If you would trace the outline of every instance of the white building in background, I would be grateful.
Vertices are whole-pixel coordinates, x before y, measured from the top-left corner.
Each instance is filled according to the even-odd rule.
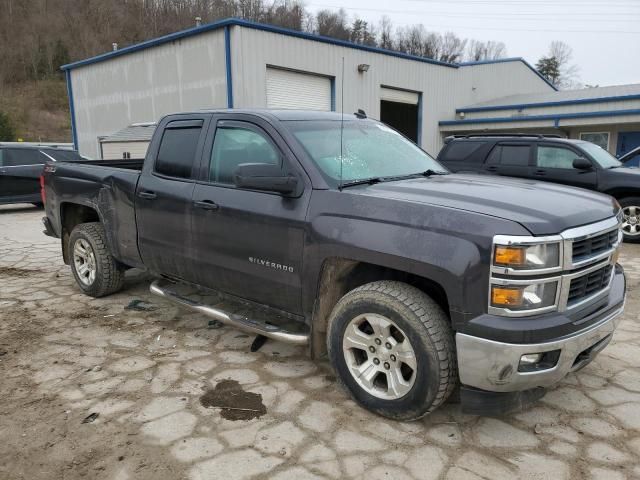
[[[156,122],[148,122],[144,123],[136,123],[122,129],[111,135],[99,138],[99,145],[100,147],[99,158],[106,159],[135,159],[144,158],[149,144],[156,127]]]
[[[469,134],[481,132],[527,132],[560,134],[569,138],[586,140],[597,144],[615,155],[620,156],[640,145],[640,84],[624,85],[538,93],[529,93],[507,96],[456,108],[456,118],[440,120],[440,130],[446,134]]]
[[[255,108],[298,108],[354,112],[360,109],[400,130],[434,155],[438,153],[445,133],[455,130],[455,125],[441,125],[443,121],[461,121],[459,109],[505,97],[524,95],[555,95],[556,90],[527,63],[519,58],[485,62],[451,64],[290,30],[234,19],[230,19],[189,29],[64,66],[67,77],[74,143],[83,155],[98,157],[105,153],[118,155],[109,145],[112,134],[136,123],[154,121],[169,113],[216,107]]]

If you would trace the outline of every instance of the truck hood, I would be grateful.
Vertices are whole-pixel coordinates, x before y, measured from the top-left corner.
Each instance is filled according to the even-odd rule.
[[[606,195],[582,189],[564,186],[551,183],[485,175],[459,174],[450,174],[441,176],[385,182],[364,187],[351,187],[353,192],[377,197],[464,210],[515,221],[523,226],[535,235],[553,235],[567,229],[603,220],[616,215],[617,209],[613,199]]]

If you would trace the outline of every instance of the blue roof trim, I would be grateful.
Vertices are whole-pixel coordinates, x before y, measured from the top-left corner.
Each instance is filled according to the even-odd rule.
[[[74,102],[73,98],[73,90],[71,77],[71,73],[68,69],[65,73],[66,84],[69,103],[71,126],[71,130],[74,149],[78,151],[78,143],[76,123]]]
[[[506,110],[523,110],[529,108],[560,106],[581,104],[602,103],[623,101],[632,100],[640,100],[640,94],[630,94],[630,95],[590,98],[570,100],[562,100],[545,102],[516,104],[508,105],[499,105],[479,107],[460,108],[456,109],[456,113],[465,112],[465,113]]]
[[[439,125],[443,126],[452,125],[480,124],[493,123],[507,123],[512,122],[535,121],[553,120],[558,122],[563,119],[590,118],[613,116],[633,115],[637,114],[640,115],[640,109],[629,109],[625,110],[604,111],[592,112],[571,113],[559,114],[554,114],[536,115],[512,117],[480,118],[476,119],[454,120],[448,120],[440,121]]]
[[[458,68],[458,64],[449,63],[389,50],[357,44],[350,42],[294,30],[259,23],[236,18],[229,18],[223,20],[173,33],[96,56],[61,66],[61,70],[68,70],[91,64],[100,62],[145,49],[203,33],[234,25],[299,38],[370,52],[382,54],[399,58],[452,68]]]
[[[225,51],[226,84],[227,96],[227,108],[233,108],[234,103],[233,100],[233,86],[232,75],[231,52],[231,46],[230,27],[225,25],[224,29]]]
[[[516,62],[517,61],[521,62],[526,66],[555,91],[558,91],[558,88],[549,81],[543,76],[530,64],[522,57],[511,57],[502,59],[488,60],[465,62],[457,64],[462,67],[469,66],[483,65],[492,64],[512,62]]]

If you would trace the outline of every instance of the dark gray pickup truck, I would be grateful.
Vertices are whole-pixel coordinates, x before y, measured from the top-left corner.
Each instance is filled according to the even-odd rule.
[[[610,197],[598,193],[551,184],[485,176],[452,174],[399,133],[364,116],[292,111],[222,110],[170,115],[161,119],[144,161],[48,163],[44,175],[47,234],[61,238],[63,259],[69,264],[80,288],[88,295],[103,296],[121,289],[126,268],[142,267],[157,277],[152,292],[230,325],[277,340],[308,345],[312,357],[328,356],[338,377],[361,406],[395,419],[417,419],[443,404],[458,385],[464,411],[496,415],[529,404],[568,374],[588,364],[610,341],[624,305],[625,281],[622,268],[616,262],[621,241],[619,204]]]

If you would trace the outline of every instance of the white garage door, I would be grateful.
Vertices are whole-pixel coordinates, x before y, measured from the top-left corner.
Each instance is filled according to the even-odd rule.
[[[272,68],[267,68],[266,84],[267,96],[267,108],[286,109],[302,109],[331,111],[331,78],[311,74],[307,74]]]
[[[419,97],[418,93],[402,90],[393,89],[382,87],[381,90],[381,100],[416,105],[419,103]]]

